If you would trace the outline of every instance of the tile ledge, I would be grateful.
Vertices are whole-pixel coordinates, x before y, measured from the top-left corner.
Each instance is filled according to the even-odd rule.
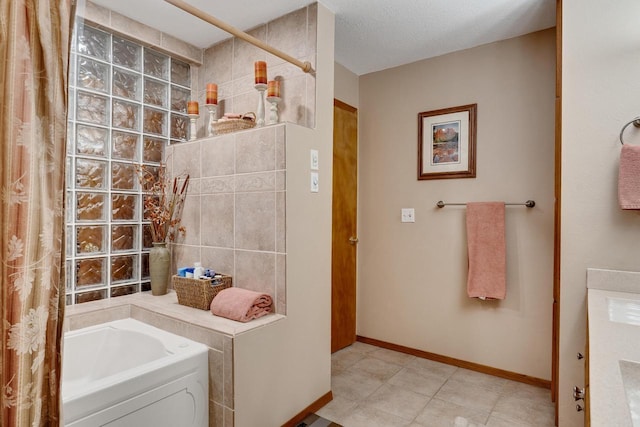
[[[168,294],[161,296],[154,296],[148,291],[119,297],[111,299],[89,302],[65,307],[65,319],[68,320],[76,316],[85,316],[94,313],[98,314],[104,310],[124,306],[134,306],[184,322],[227,335],[232,337],[274,323],[287,317],[280,314],[272,314],[244,323],[212,315],[209,311],[201,310],[181,305],[177,301],[177,294],[171,289]]]

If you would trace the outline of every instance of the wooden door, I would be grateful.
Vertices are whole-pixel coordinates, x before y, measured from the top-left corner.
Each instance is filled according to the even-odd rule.
[[[331,350],[334,352],[355,342],[356,336],[356,270],[357,236],[357,109],[334,99],[333,195],[332,256],[332,329]]]

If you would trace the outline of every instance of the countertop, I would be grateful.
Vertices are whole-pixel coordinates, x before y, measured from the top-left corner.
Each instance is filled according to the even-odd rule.
[[[619,298],[637,301],[640,305],[640,273],[611,270],[587,269],[588,304],[589,362],[589,397],[591,426],[611,426],[624,427],[633,425],[628,405],[619,365],[619,359],[640,362],[640,326],[611,321],[609,317],[608,298]]]

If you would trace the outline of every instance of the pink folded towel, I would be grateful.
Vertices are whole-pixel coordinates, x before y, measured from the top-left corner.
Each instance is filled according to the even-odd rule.
[[[235,287],[231,287],[220,291],[213,299],[210,306],[211,312],[215,315],[242,322],[246,322],[253,319],[266,315],[272,311],[272,298],[267,294],[257,292]]]
[[[621,209],[640,209],[640,145],[635,145],[623,144],[620,157],[618,184],[618,197]]]
[[[506,295],[506,253],[505,230],[505,202],[480,202],[478,203],[468,203],[466,215],[468,250],[468,260],[469,266],[467,286],[468,296],[472,298],[491,299],[504,299]]]

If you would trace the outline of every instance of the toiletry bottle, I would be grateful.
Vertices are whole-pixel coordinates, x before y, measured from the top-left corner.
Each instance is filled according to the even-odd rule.
[[[202,276],[204,275],[204,270],[201,263],[199,262],[195,262],[194,265],[194,278],[198,279]]]

